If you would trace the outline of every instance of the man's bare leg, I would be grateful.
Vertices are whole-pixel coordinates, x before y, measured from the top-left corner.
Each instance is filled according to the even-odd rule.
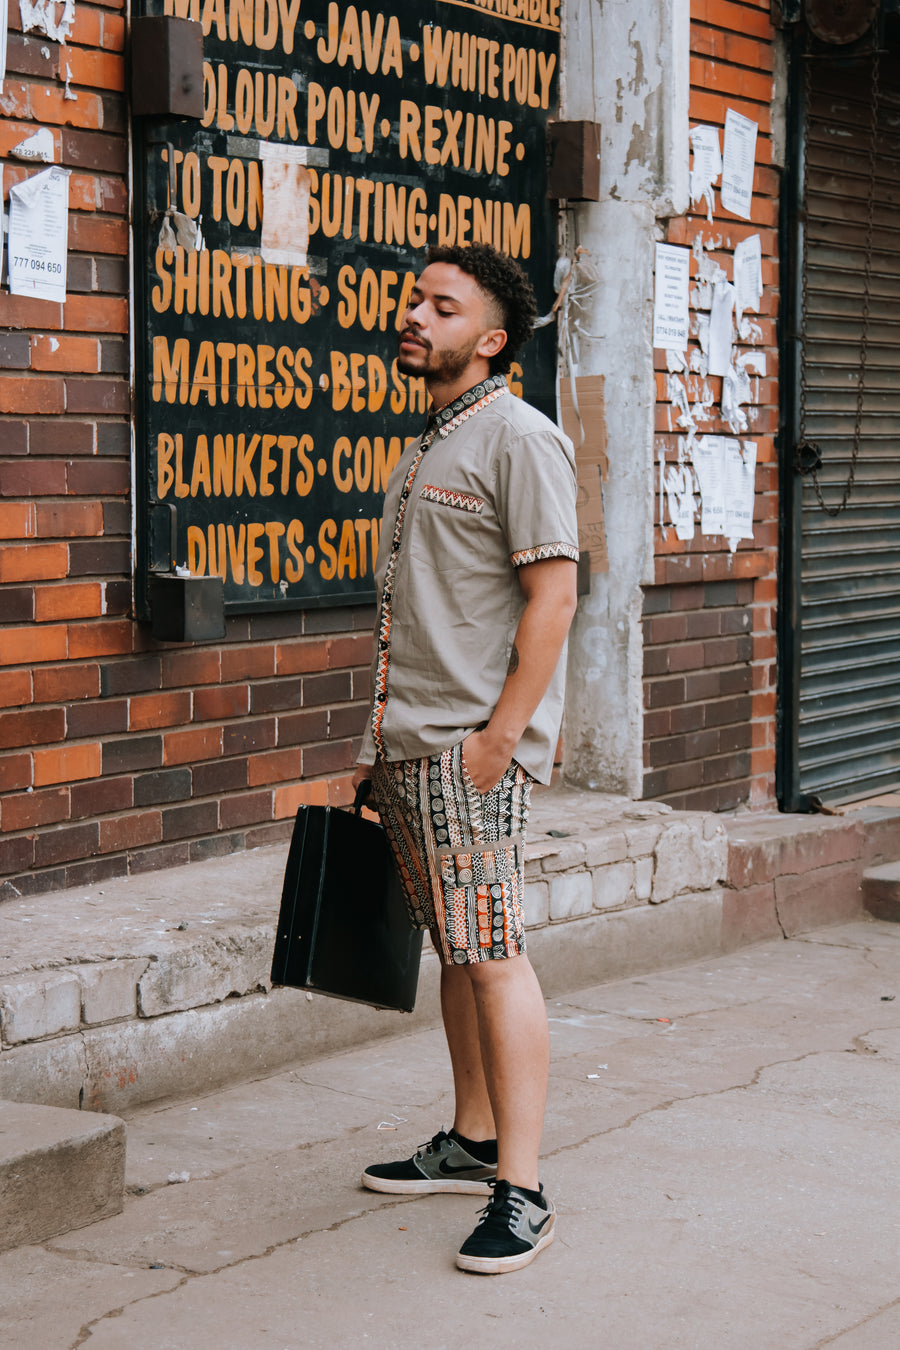
[[[498,1176],[515,1185],[538,1190],[538,1158],[545,1110],[549,1060],[549,1034],[544,1001],[537,978],[527,958],[523,956],[444,969],[442,977],[443,1009],[457,1095],[456,1129],[472,1139],[491,1137],[485,1111],[486,1098],[498,1142]],[[469,985],[468,998],[458,987],[465,982]],[[473,1043],[473,1015],[478,1040]]]
[[[463,1137],[474,1141],[491,1140],[497,1136],[482,1062],[480,1034],[474,992],[464,966],[441,966],[441,1007],[453,1074],[455,1097],[454,1129]]]

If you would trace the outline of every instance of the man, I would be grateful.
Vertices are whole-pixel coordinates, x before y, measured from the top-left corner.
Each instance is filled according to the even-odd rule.
[[[548,1022],[539,984],[526,956],[522,915],[524,834],[531,782],[549,782],[562,711],[565,641],[576,604],[576,484],[572,446],[550,421],[509,392],[505,373],[532,329],[537,311],[531,286],[518,264],[487,245],[432,248],[403,320],[397,365],[404,374],[424,377],[432,405],[425,433],[404,452],[388,484],[376,577],[380,605],[373,670],[373,708],[354,783],[369,779],[416,925],[428,927],[441,960],[441,1003],[454,1080],[456,1108],[453,1130],[440,1132],[410,1160],[367,1167],[362,1185],[387,1193],[474,1192],[491,1196],[478,1225],[456,1257],[460,1268],[485,1274],[520,1269],[553,1240],[555,1215],[537,1176],[549,1060]]]

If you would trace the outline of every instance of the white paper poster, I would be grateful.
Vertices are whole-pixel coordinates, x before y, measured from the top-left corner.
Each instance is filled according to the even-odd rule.
[[[720,280],[715,283],[709,325],[708,348],[708,374],[723,376],[727,373],[731,365],[732,348],[733,314],[735,289],[729,282]]]
[[[739,440],[724,437],[724,482],[725,516],[723,533],[732,541],[753,537],[753,511],[755,491],[755,473],[757,453],[757,442],[743,441],[743,452]]]
[[[758,124],[729,108],[726,113],[721,194],[722,207],[748,220],[751,215],[757,132]]]
[[[742,314],[747,310],[757,312],[761,301],[763,289],[761,269],[761,243],[759,234],[755,234],[737,243],[734,251],[735,323],[739,330]]]
[[[9,266],[9,287],[11,292],[64,303],[66,290],[68,216],[68,188],[69,170],[53,167],[10,187],[8,258]]]
[[[260,156],[262,163],[263,211],[261,253],[265,261],[277,264],[305,267],[307,263],[310,185],[306,147],[260,142]]]
[[[693,464],[699,481],[701,497],[701,534],[706,535],[724,534],[725,520],[724,477],[724,453],[723,436],[705,435],[695,442],[692,451]]]
[[[694,537],[694,525],[695,503],[693,493],[693,477],[690,466],[681,463],[668,465],[665,474],[665,487],[669,516],[679,540],[689,541]]]
[[[654,326],[653,347],[683,351],[687,348],[689,331],[688,306],[690,249],[664,244],[656,244],[655,271]]]
[[[721,173],[722,163],[718,128],[699,124],[690,130],[690,139],[693,151],[693,162],[690,173],[690,194],[693,205],[705,198],[707,205],[707,218],[712,224],[714,208],[714,194],[713,185]]]

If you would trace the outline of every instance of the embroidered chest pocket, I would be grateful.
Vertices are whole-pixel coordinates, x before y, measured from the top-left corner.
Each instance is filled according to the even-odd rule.
[[[422,499],[443,506],[477,515],[483,514],[485,505],[485,499],[476,495],[436,486],[425,484],[420,494]]]

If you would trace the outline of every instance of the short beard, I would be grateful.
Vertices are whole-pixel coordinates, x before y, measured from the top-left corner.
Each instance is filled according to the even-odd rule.
[[[468,368],[477,349],[479,339],[467,348],[436,353],[433,348],[426,348],[426,358],[424,364],[419,364],[398,354],[397,368],[403,375],[425,377],[429,383],[446,384],[455,382]]]

